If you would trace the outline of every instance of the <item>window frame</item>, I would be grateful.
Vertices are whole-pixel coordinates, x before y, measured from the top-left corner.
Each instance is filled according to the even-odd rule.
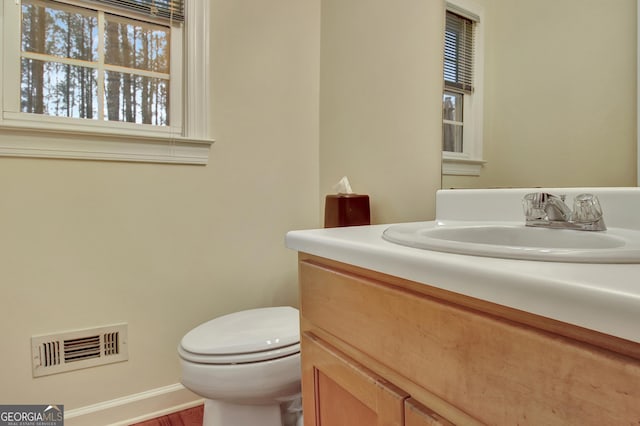
[[[472,94],[460,92],[463,96],[463,152],[452,152],[442,150],[442,174],[447,175],[456,175],[479,176],[482,166],[487,163],[483,159],[483,92],[484,70],[484,10],[481,6],[470,0],[451,0],[446,3],[446,10],[458,14],[462,11],[466,11],[472,15],[478,16],[479,20],[475,24],[475,51],[473,61],[473,85],[474,89]],[[457,92],[453,89],[443,87],[443,96],[446,91]]]
[[[208,54],[196,54],[209,51],[209,2],[198,0],[185,0],[186,20],[181,30],[172,29],[172,51],[182,53],[182,58],[171,62],[171,87],[172,99],[181,99],[180,105],[170,105],[171,125],[165,126],[57,117],[19,112],[19,97],[10,96],[20,81],[20,70],[15,65],[16,54],[20,55],[19,33],[20,2],[4,1],[0,13],[0,60],[2,64],[2,84],[0,88],[2,111],[0,118],[0,156],[61,158],[192,164],[207,164],[210,148],[213,141],[209,136],[209,86],[208,77],[209,65]],[[73,5],[83,5],[79,0],[65,0],[61,2]]]

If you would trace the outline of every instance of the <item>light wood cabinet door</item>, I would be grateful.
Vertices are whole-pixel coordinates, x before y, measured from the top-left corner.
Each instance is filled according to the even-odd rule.
[[[404,426],[404,400],[409,397],[406,393],[340,352],[311,333],[303,333],[301,338],[302,350],[302,377],[304,413],[305,426]]]
[[[405,400],[405,426],[454,426],[454,424],[418,402],[411,398]]]

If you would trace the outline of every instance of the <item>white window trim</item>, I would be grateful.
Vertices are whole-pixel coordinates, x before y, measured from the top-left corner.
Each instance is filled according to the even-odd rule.
[[[483,159],[483,92],[484,70],[484,9],[476,3],[470,0],[452,0],[447,2],[447,7],[453,6],[452,12],[461,9],[466,10],[479,17],[480,21],[476,24],[475,45],[473,95],[465,94],[463,104],[464,117],[463,136],[463,153],[442,151],[442,174],[447,175],[456,175],[479,176],[482,168],[487,163]]]
[[[3,110],[0,116],[0,156],[58,158],[192,164],[207,165],[211,143],[215,142],[209,137],[210,105],[208,72],[209,68],[209,2],[200,0],[185,0],[187,19],[183,35],[186,40],[183,61],[185,67],[177,72],[183,75],[183,97],[182,130],[119,122],[117,126],[110,126],[90,120],[61,120],[57,117],[52,117],[4,111],[7,90],[9,66],[6,59],[5,42],[15,40],[16,34],[8,34],[5,22],[7,7],[21,7],[12,1],[3,1],[4,6],[0,10],[0,58],[2,62],[2,83],[0,87],[0,98]]]

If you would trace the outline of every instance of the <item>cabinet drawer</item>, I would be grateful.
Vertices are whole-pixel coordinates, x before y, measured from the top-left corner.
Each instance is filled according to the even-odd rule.
[[[315,260],[300,261],[301,311],[305,320],[384,365],[477,419],[488,424],[600,425],[605,424],[627,424],[640,422],[640,366],[639,361],[566,338],[410,291],[378,280],[324,265]]]

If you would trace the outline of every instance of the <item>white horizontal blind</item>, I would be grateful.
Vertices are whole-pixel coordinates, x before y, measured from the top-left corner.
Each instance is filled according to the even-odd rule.
[[[474,50],[474,21],[468,18],[447,10],[446,15],[445,40],[444,55],[444,78],[445,88],[454,89],[467,93],[473,93],[473,72]]]
[[[144,15],[156,18],[162,18],[170,20],[174,22],[184,22],[185,16],[184,0],[87,0],[87,2],[100,3],[110,5],[114,7],[131,11]]]

